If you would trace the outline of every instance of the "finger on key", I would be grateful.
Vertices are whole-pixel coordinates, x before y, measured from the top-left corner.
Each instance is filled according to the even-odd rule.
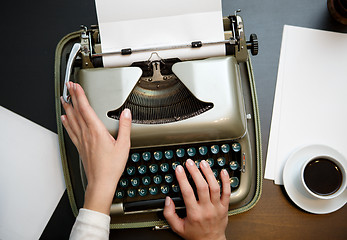
[[[220,203],[220,187],[208,163],[204,160],[203,159],[200,163],[200,168],[202,171],[207,181],[209,186],[211,202],[214,204],[216,204]]]
[[[208,184],[207,183],[203,177],[201,173],[195,164],[191,159],[188,159],[186,162],[186,166],[194,181],[196,187],[199,200],[199,202],[203,203],[210,202],[210,197]]]
[[[189,182],[188,181],[187,177],[183,168],[181,165],[178,165],[175,170],[175,175],[180,187],[184,202],[187,208],[192,209],[194,209],[197,203],[194,192]]]
[[[223,169],[221,172],[221,174],[222,188],[221,203],[226,207],[230,206],[229,205],[230,196],[231,192],[230,182],[229,175],[227,171],[228,170]]]

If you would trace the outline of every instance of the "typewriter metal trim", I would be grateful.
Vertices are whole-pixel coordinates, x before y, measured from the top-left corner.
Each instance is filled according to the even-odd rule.
[[[245,62],[248,72],[250,78],[253,77],[249,58],[248,57],[247,46],[250,47],[255,46],[250,43],[245,41],[243,30],[243,26],[241,17],[237,15],[231,18],[225,19],[223,21],[228,21],[235,22],[241,26],[236,28],[239,33],[238,37],[239,39],[232,47],[231,51],[235,57],[234,59],[241,63]],[[261,154],[259,154],[260,149],[259,136],[260,132],[259,125],[256,121],[255,125],[256,129],[257,146],[256,149],[258,161],[257,162],[257,178],[256,183],[257,187],[254,196],[250,202],[244,206],[238,209],[229,211],[229,214],[235,214],[246,210],[259,199],[261,188],[261,177],[259,179],[259,174],[261,175],[261,169],[259,161],[261,158]],[[91,49],[91,35],[86,34],[89,30],[85,29],[78,33],[81,37],[81,42],[84,42],[86,44],[82,47],[81,56],[83,65],[87,68],[91,67],[93,64],[93,60],[87,56],[88,51],[84,51],[87,48]],[[163,225],[164,221],[154,221],[152,222],[147,222],[146,224],[142,224],[136,223],[132,224],[128,223],[130,225],[127,227],[137,227],[146,226]],[[66,164],[66,155],[65,150],[64,141],[63,137],[60,137],[59,142],[60,140],[61,150],[64,154],[62,155],[63,165]],[[246,123],[244,127],[244,132],[238,138],[242,141],[248,141],[248,137],[246,127]],[[257,111],[256,101],[256,97],[252,91],[252,97],[254,106],[254,118],[258,118]],[[69,194],[70,201],[75,214],[77,207],[75,204],[73,197]],[[61,93],[61,82],[56,87],[56,94],[58,97]],[[68,184],[66,185],[71,187],[71,181],[65,172],[65,179]],[[62,128],[61,123],[58,117],[58,130],[61,136]],[[61,108],[58,100],[57,109],[57,116],[60,115]],[[59,71],[56,65],[56,73],[60,73],[60,65],[58,63]],[[115,228],[121,227],[118,224],[112,225]],[[250,148],[248,153],[250,157],[252,154]],[[250,184],[250,180],[244,182],[244,184]],[[230,26],[235,29],[235,27],[232,23]],[[226,36],[230,35],[227,30]],[[116,211],[120,210],[119,205]],[[62,49],[57,49],[57,53]],[[95,46],[95,50],[99,47]],[[117,208],[117,206],[113,206],[113,208]],[[60,52],[56,55],[62,54]],[[251,86],[252,89],[255,86]],[[230,52],[230,45],[229,50]],[[255,89],[251,90],[254,91]],[[63,167],[66,168],[67,166]]]

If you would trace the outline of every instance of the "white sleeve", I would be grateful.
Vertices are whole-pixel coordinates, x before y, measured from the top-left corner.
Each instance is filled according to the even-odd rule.
[[[70,235],[70,240],[77,240],[81,239],[86,240],[108,240],[109,238],[110,216],[96,211],[81,208],[75,222]]]

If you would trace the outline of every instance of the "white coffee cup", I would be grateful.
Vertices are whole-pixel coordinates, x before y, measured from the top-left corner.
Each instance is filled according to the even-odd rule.
[[[309,194],[314,197],[320,199],[324,199],[324,200],[336,198],[346,190],[347,184],[347,175],[346,171],[347,167],[344,162],[338,160],[330,156],[321,155],[319,156],[315,156],[307,160],[303,165],[301,169],[301,181],[304,187]]]

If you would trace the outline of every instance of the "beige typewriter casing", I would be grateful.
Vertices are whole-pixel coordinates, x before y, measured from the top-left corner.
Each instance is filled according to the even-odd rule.
[[[226,40],[235,35],[235,31],[238,31],[238,40],[233,47],[231,55],[203,59],[178,62],[172,66],[172,71],[190,92],[200,101],[214,104],[211,109],[190,118],[162,124],[148,124],[132,123],[131,148],[138,148],[228,140],[236,140],[242,145],[242,159],[240,186],[230,195],[230,215],[245,211],[252,207],[260,197],[261,187],[261,152],[259,119],[252,70],[243,28],[243,22],[241,17],[237,15],[232,18],[224,18]],[[107,116],[108,112],[121,107],[140,80],[142,75],[142,70],[138,67],[124,67],[112,68],[94,67],[91,59],[82,50],[81,57],[81,67],[75,67],[70,79],[81,84],[93,109],[112,135],[117,137],[118,121]],[[63,129],[58,117],[58,130],[64,170],[71,206],[76,216],[77,209],[82,206],[86,181],[82,165],[77,153],[66,133]],[[127,214],[117,217],[119,213],[123,213],[121,204],[112,205],[111,212],[117,215],[112,215],[111,228],[121,228],[159,226],[166,225],[160,212],[152,211],[144,211],[147,213]],[[80,42],[97,52],[100,48],[99,44],[92,45],[89,38],[82,39],[86,34],[86,29],[69,35],[58,44],[56,64],[56,95],[61,97],[63,86],[63,76],[65,60],[63,55],[68,54],[68,50],[74,42]],[[57,116],[61,114],[61,107],[57,102]],[[232,21],[236,21],[237,30],[233,30]],[[93,29],[93,37],[97,33],[97,29]]]

